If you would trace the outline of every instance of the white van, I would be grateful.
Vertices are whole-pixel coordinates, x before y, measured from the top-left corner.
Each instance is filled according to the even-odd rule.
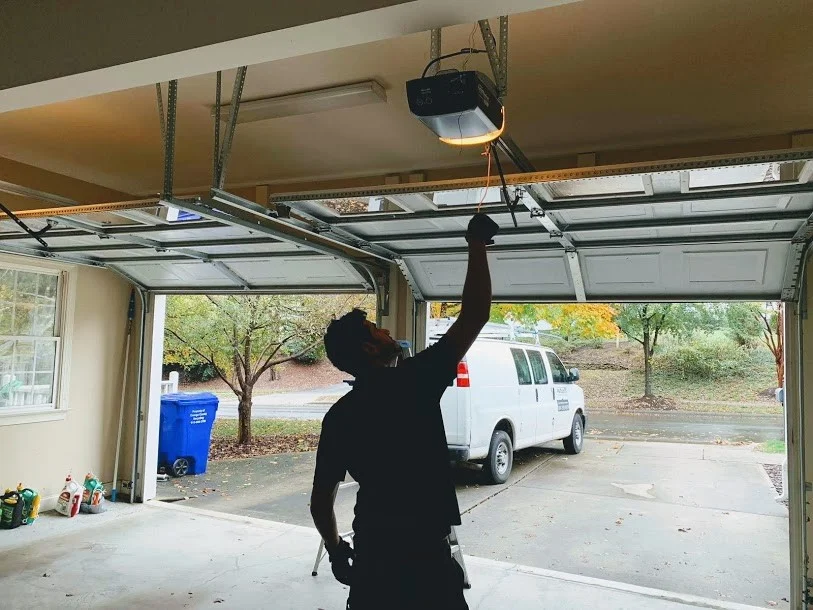
[[[450,455],[453,461],[484,460],[483,469],[491,483],[501,484],[507,480],[513,465],[513,451],[563,438],[567,453],[576,454],[582,450],[586,420],[583,390],[574,383],[579,379],[578,369],[566,370],[561,361],[551,349],[500,340],[477,339],[459,366],[457,379],[442,396],[441,407]]]

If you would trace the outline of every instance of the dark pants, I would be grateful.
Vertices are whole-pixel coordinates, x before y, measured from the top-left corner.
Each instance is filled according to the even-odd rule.
[[[371,538],[355,535],[354,546],[356,554],[353,571],[353,580],[347,605],[348,610],[469,610],[463,594],[463,571],[451,555],[447,538],[425,540],[384,538],[380,535]]]

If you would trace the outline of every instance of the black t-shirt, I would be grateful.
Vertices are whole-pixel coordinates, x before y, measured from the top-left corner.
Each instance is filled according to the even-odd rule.
[[[381,369],[366,378],[356,380],[353,390],[333,405],[324,418],[317,455],[314,483],[329,486],[344,480],[347,471],[359,483],[353,528],[356,533],[368,534],[401,532],[407,535],[443,537],[449,533],[450,526],[461,524],[439,401],[444,391],[456,377],[457,361],[445,337],[435,345],[394,367]]]

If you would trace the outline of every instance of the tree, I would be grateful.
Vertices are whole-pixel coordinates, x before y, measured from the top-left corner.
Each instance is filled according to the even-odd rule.
[[[544,306],[544,318],[562,338],[568,341],[576,339],[602,339],[615,337],[619,330],[614,320],[616,312],[609,304],[564,304]]]
[[[725,322],[727,329],[727,333],[738,345],[752,349],[762,337],[763,326],[760,315],[762,308],[761,304],[750,302],[728,303],[725,309]]]
[[[769,302],[756,314],[761,325],[762,339],[774,357],[778,387],[783,387],[784,383],[784,365],[783,324],[784,307],[782,303],[778,302]]]
[[[625,304],[618,307],[615,323],[627,336],[641,344],[644,352],[644,364],[645,378],[644,397],[652,397],[652,361],[659,338],[665,334],[685,335],[708,323],[709,315],[706,307],[702,304],[679,303],[663,304]]]
[[[343,296],[236,296],[177,296],[168,298],[165,336],[168,352],[197,358],[211,365],[217,374],[238,397],[238,444],[248,444],[252,441],[251,414],[254,387],[264,373],[275,366],[309,352],[321,341],[325,329],[331,318],[356,306],[363,305],[363,297]]]
[[[737,343],[749,348],[754,348],[757,342],[761,340],[770,351],[774,359],[778,387],[782,387],[784,383],[783,307],[779,302],[758,303],[750,302],[728,304],[726,312],[726,317],[728,332]]]
[[[452,302],[432,302],[430,306],[430,314],[432,318],[445,318],[458,316],[461,310],[461,304]]]

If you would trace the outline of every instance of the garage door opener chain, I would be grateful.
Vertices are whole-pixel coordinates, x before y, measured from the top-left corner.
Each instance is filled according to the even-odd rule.
[[[554,455],[549,455],[549,456],[531,469],[518,479],[510,484],[502,486],[499,490],[491,494],[460,513],[461,517],[491,499],[518,484],[553,459]]]

